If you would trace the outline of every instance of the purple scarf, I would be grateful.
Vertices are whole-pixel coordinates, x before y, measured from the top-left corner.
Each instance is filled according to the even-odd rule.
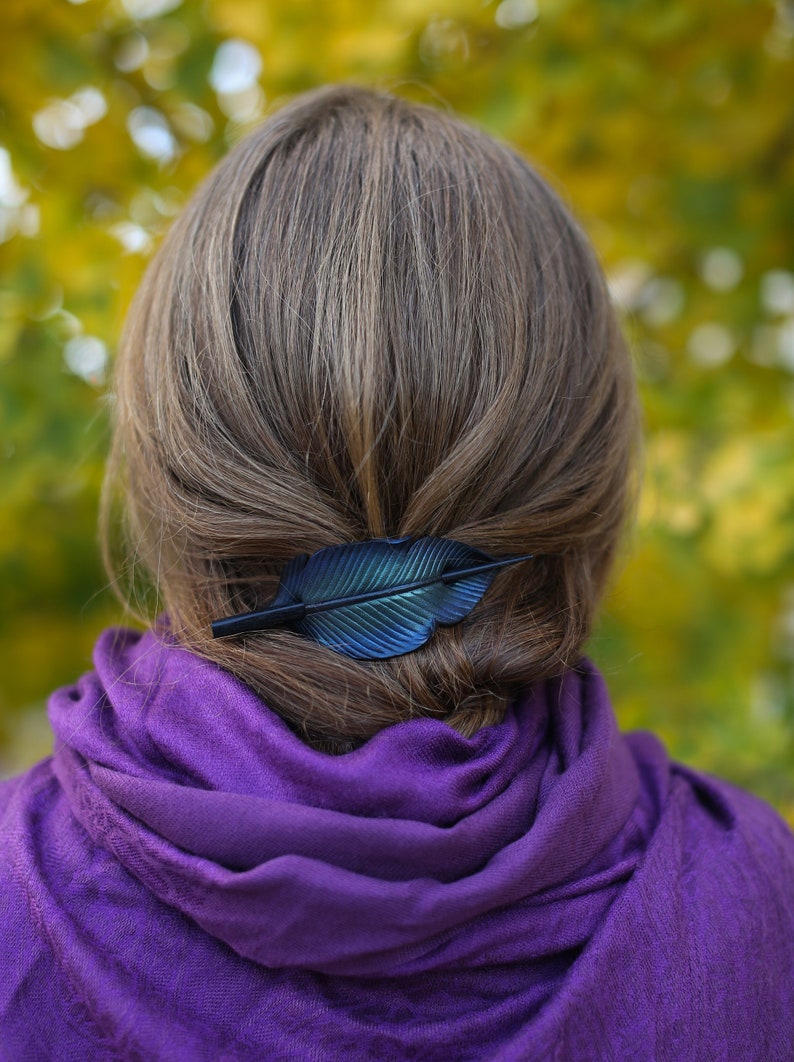
[[[671,763],[650,734],[619,735],[603,682],[590,664],[532,689],[501,723],[466,739],[437,720],[416,720],[386,729],[354,753],[333,757],[310,750],[236,678],[151,633],[108,631],[96,646],[96,671],[50,699],[56,755],[0,788],[0,1059],[123,1060],[551,1059],[788,1060],[794,1059],[794,838],[772,809],[739,790]]]

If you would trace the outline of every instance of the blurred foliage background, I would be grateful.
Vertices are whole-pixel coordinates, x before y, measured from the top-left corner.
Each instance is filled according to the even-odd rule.
[[[516,144],[562,191],[599,249],[635,352],[647,418],[646,474],[637,532],[589,651],[607,673],[623,726],[656,729],[677,757],[753,789],[794,818],[794,4],[746,0],[333,0],[4,0],[0,17],[0,384],[2,465],[0,527],[0,771],[15,772],[49,750],[44,708],[47,692],[90,667],[90,649],[101,626],[121,620],[99,563],[94,519],[108,433],[108,402],[103,390],[125,307],[156,242],[198,181],[235,140],[291,94],[328,81],[358,80],[452,109]]]

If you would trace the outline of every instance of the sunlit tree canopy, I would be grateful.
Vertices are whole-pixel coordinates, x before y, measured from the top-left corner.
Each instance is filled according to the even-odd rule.
[[[635,354],[646,412],[646,469],[636,534],[589,651],[604,669],[624,726],[659,731],[676,756],[757,790],[794,819],[794,110],[794,8],[783,0],[599,0],[340,0],[329,5],[297,0],[4,0],[0,17],[0,393],[2,428],[0,757],[8,771],[46,751],[45,694],[90,667],[90,648],[100,626],[122,619],[99,563],[94,524],[110,412],[104,389],[126,306],[151,252],[190,192],[232,143],[290,95],[328,81],[364,82],[453,110],[518,146],[567,198],[602,257]]]

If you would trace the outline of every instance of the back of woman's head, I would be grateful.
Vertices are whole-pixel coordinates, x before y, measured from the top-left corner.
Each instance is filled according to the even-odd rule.
[[[335,87],[299,97],[234,149],[194,197],[150,266],[128,319],[117,371],[117,425],[108,483],[125,497],[129,558],[154,578],[177,639],[244,679],[307,740],[333,751],[348,749],[391,723],[419,715],[442,717],[467,735],[499,718],[506,702],[526,685],[575,664],[617,546],[625,515],[636,432],[635,395],[629,362],[592,249],[555,195],[528,165],[507,148],[444,113],[361,88]],[[533,553],[536,559],[502,571],[469,617],[409,655],[381,662],[356,662],[284,629],[213,642],[210,620],[266,605],[276,590],[282,567],[295,554],[349,541],[405,535],[454,538],[496,556]]]

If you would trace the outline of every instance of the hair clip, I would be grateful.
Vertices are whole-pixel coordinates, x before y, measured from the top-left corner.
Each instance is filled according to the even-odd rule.
[[[450,626],[464,619],[481,599],[499,569],[532,558],[533,554],[497,559],[457,541],[433,537],[378,539],[326,547],[311,555],[300,554],[285,566],[277,593],[269,608],[216,620],[211,625],[214,638],[253,633],[284,626],[352,658],[367,660],[386,659],[407,653],[427,643],[438,625]]]

